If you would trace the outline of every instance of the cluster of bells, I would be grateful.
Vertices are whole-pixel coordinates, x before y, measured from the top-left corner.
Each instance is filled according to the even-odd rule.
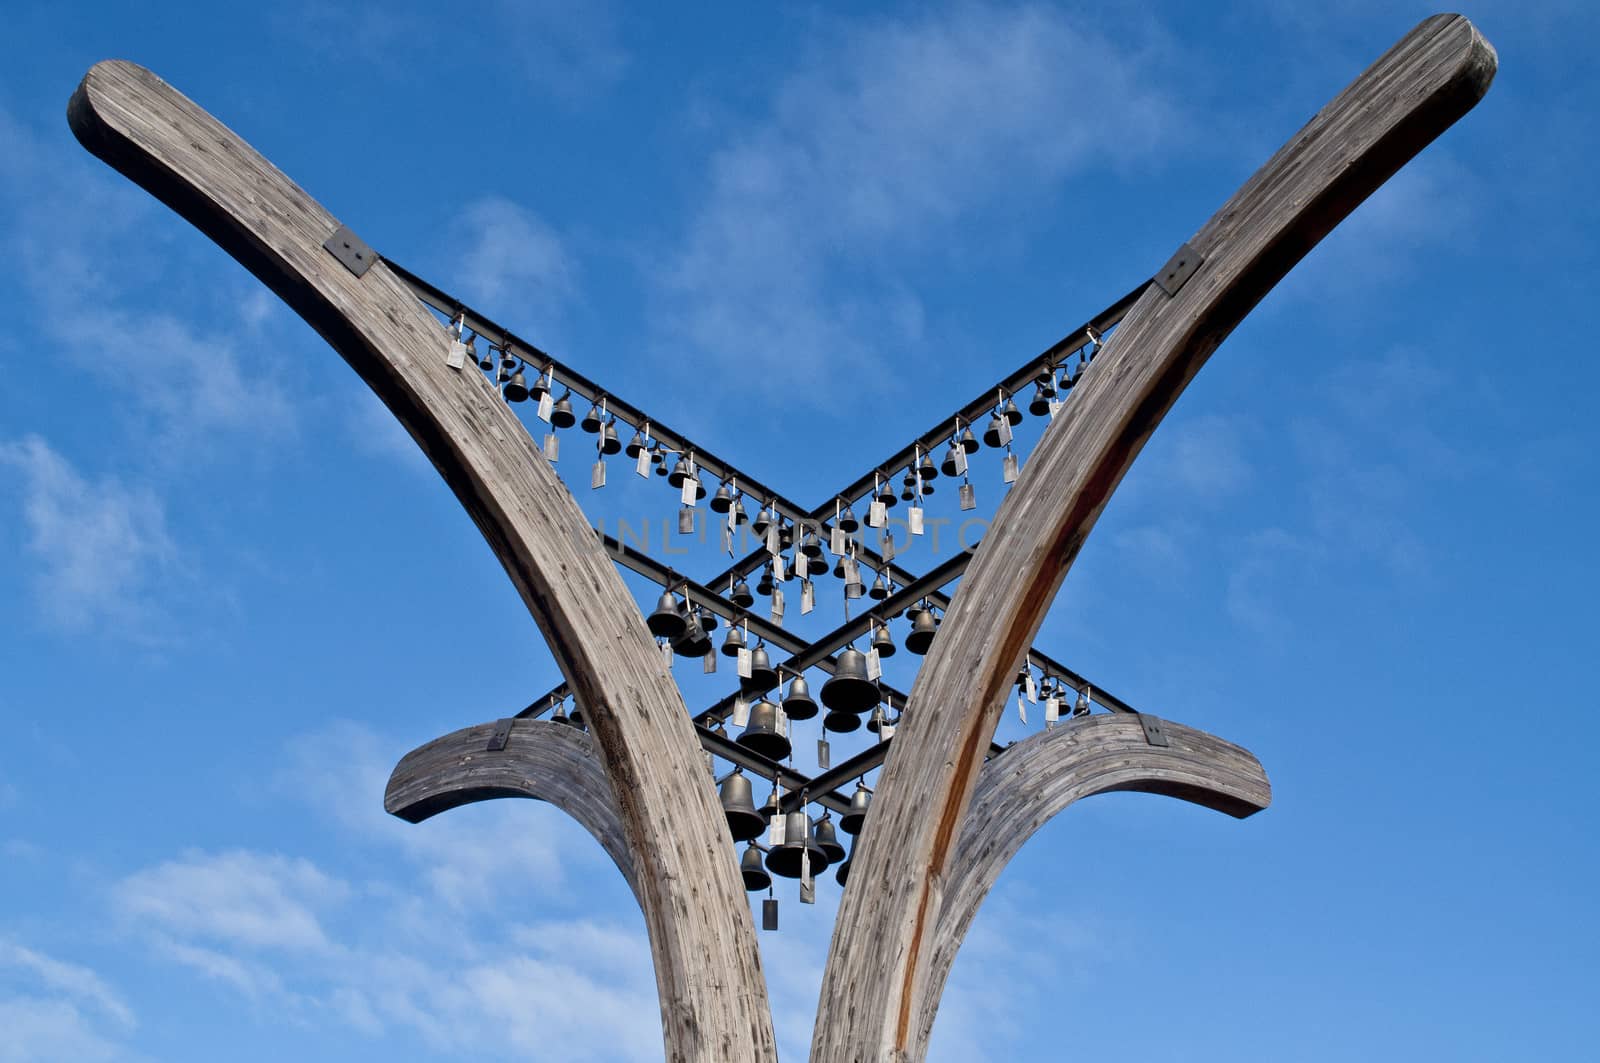
[[[740,676],[740,696],[761,698],[751,709],[746,728],[737,739],[738,743],[776,762],[787,758],[793,749],[784,729],[778,706],[763,697],[781,684],[781,677],[763,643],[749,648],[743,627],[731,624],[721,648],[722,655],[734,659],[748,648],[750,655],[749,676]],[[865,716],[867,729],[876,735],[889,721],[884,712],[877,683],[868,677],[868,655],[849,645],[836,658],[833,674],[825,681],[820,692],[822,706],[829,710],[823,720],[824,730],[840,733],[852,733],[861,727]],[[688,609],[671,590],[664,591],[646,622],[651,634],[668,641],[678,656],[703,657],[712,650],[710,631],[716,627],[716,616],[696,606]],[[781,699],[782,717],[801,722],[815,717],[821,712],[804,675],[795,675]],[[928,653],[938,629],[938,616],[924,603],[906,610],[913,626],[904,641],[907,651],[920,656]],[[870,646],[881,661],[898,651],[887,624],[875,622]],[[734,604],[741,604],[736,590]]]
[[[784,841],[764,850],[754,841],[765,833],[771,820],[780,813],[777,789],[773,790],[765,805],[758,809],[754,804],[751,780],[738,768],[723,781],[720,793],[721,804],[733,841],[749,843],[739,862],[745,888],[754,893],[771,887],[773,875],[793,879],[801,878],[804,870],[817,877],[830,866],[836,866],[835,877],[840,886],[846,885],[851,861],[828,812],[813,820],[802,809],[784,813]],[[855,838],[862,831],[872,793],[859,781],[848,810],[840,817],[837,829]],[[802,868],[803,854],[810,868]]]

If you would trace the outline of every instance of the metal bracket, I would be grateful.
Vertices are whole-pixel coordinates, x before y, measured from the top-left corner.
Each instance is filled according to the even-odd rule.
[[[1152,746],[1169,747],[1170,743],[1163,727],[1163,721],[1156,717],[1141,713],[1135,713],[1142,727],[1148,744]]]
[[[1188,244],[1184,243],[1153,278],[1155,284],[1170,297],[1175,296],[1188,280],[1204,262],[1204,258]]]
[[[342,226],[322,245],[356,277],[362,277],[379,256],[347,226]]]
[[[498,720],[486,746],[486,751],[493,752],[503,751],[506,747],[511,733],[514,718],[503,718]]]

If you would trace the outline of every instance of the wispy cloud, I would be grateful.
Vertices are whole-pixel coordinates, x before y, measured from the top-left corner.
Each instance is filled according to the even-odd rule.
[[[881,345],[915,340],[923,333],[924,308],[906,276],[889,265],[887,252],[957,254],[964,241],[993,242],[980,224],[1018,197],[1033,196],[1101,162],[1097,146],[1115,142],[1118,160],[1136,162],[1174,128],[1175,103],[1139,78],[1139,60],[1118,42],[1091,33],[1049,7],[966,5],[852,26],[829,39],[775,91],[765,120],[735,131],[710,161],[705,207],[696,214],[657,292],[663,331],[693,354],[743,368],[748,378],[773,377],[769,390],[787,386],[779,368],[806,362],[817,377],[846,364],[856,373],[870,370]],[[1092,54],[1092,65],[1072,61]]]
[[[91,969],[41,953],[0,937],[0,1031],[0,1063],[51,1060],[100,1061],[124,1057],[120,1040],[137,1026],[136,1015],[120,994]]]
[[[156,576],[178,572],[177,551],[167,528],[165,509],[160,499],[147,489],[134,488],[108,476],[92,482],[37,435],[0,445],[0,466],[22,478],[21,507],[28,534],[26,549],[36,560],[32,580],[38,605],[46,621],[67,631],[110,631],[141,642],[163,641],[165,625],[155,594]]]
[[[555,231],[533,213],[505,198],[491,197],[470,204],[451,222],[446,244],[451,273],[465,299],[506,321],[515,318],[520,327],[541,336],[549,335],[550,323],[560,315],[573,290],[575,265]]]

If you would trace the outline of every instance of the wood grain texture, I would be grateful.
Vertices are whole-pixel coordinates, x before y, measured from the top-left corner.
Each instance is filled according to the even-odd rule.
[[[1070,415],[1053,421],[996,514],[914,685],[905,719],[878,785],[871,828],[860,840],[832,940],[813,1041],[814,1061],[920,1059],[917,1032],[931,982],[933,944],[986,749],[1021,661],[1068,569],[1107,501],[1149,436],[1216,346],[1291,267],[1384,180],[1475,104],[1487,88],[1496,66],[1494,52],[1464,17],[1438,15],[1420,24],[1313,118],[1188,241],[1204,262],[1173,297],[1154,285],[1141,296],[1077,387]]]
[[[69,124],[84,146],[172,207],[246,266],[327,339],[405,426],[464,506],[507,571],[585,709],[616,801],[652,948],[669,1060],[771,1060],[775,1047],[754,930],[728,834],[682,698],[666,672],[634,602],[582,514],[515,416],[479,372],[446,367],[447,334],[409,289],[381,262],[357,279],[321,246],[340,226],[326,210],[223,125],[150,72],[129,62],[111,61],[93,66],[68,105]]]
[[[602,845],[637,895],[636,877],[616,803],[592,738],[575,727],[542,720],[515,720],[504,750],[489,751],[487,745],[496,725],[492,722],[457,730],[407,753],[393,770],[384,795],[384,810],[414,824],[461,805],[499,798],[516,797],[547,801],[573,817]]]
[[[1209,734],[1167,721],[1162,722],[1169,746],[1151,746],[1136,715],[1093,715],[1067,722],[1010,746],[1004,756],[988,761],[980,775],[947,879],[939,921],[932,938],[926,990],[920,999],[916,1038],[909,1050],[913,1058],[925,1055],[942,991],[961,944],[982,903],[1007,864],[1041,826],[1077,799],[1118,790],[1174,796],[1242,819],[1269,806],[1271,798],[1270,784],[1258,759],[1244,749]]]

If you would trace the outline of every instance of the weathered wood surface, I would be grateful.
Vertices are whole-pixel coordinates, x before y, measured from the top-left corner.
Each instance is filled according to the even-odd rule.
[[[1153,430],[1216,346],[1295,263],[1379,185],[1480,99],[1496,70],[1495,53],[1467,20],[1454,15],[1429,18],[1412,31],[1312,119],[1187,243],[1204,261],[1174,296],[1153,285],[1140,298],[1077,387],[1071,414],[1052,423],[995,516],[913,687],[910,703],[874,798],[872,827],[861,837],[831,943],[811,1056],[820,1062],[919,1059],[919,1021],[931,991],[934,942],[983,758],[1017,669],[1074,558],[1111,494]]]
[[[522,596],[585,710],[616,800],[653,952],[668,1059],[679,1060],[775,1059],[774,1041],[753,925],[728,835],[683,700],[662,665],[638,609],[579,509],[510,409],[477,370],[446,367],[447,336],[414,295],[380,262],[358,279],[322,247],[340,225],[326,210],[223,125],[148,71],[131,63],[110,60],[92,68],[69,103],[69,123],[84,146],[172,207],[246,266],[327,339],[407,428],[470,514]]]
[[[593,741],[585,732],[567,725],[543,720],[514,720],[504,749],[490,751],[487,744],[497,725],[493,722],[460,729],[406,753],[392,773],[384,794],[384,810],[415,824],[460,805],[510,796],[548,801],[573,817],[599,842],[638,895],[635,874],[617,806]]]
[[[939,922],[933,934],[926,990],[921,1000],[912,1057],[925,1055],[942,991],[962,942],[983,901],[1011,859],[1046,821],[1080,798],[1115,791],[1137,791],[1174,797],[1243,818],[1266,808],[1271,800],[1270,784],[1259,761],[1248,751],[1207,733],[1167,721],[1161,723],[1169,746],[1150,745],[1138,717],[1126,715],[1095,715],[1067,722],[1011,746],[1004,755],[988,761],[980,775],[946,882]]]

